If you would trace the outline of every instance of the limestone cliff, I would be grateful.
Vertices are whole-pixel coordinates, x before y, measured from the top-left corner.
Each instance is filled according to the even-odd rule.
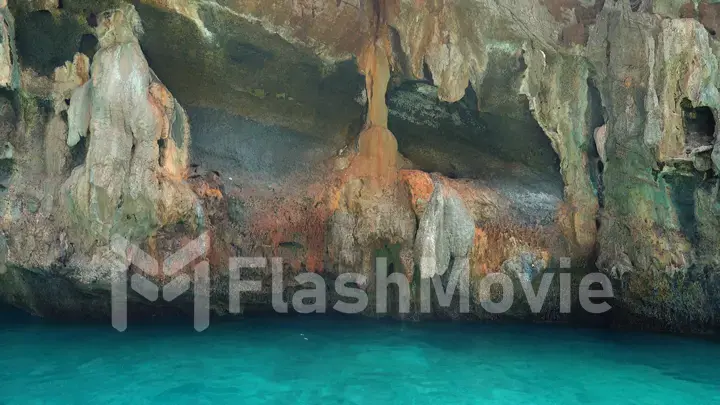
[[[458,271],[470,274],[471,318],[494,317],[479,310],[489,293],[478,286],[485,277],[501,272],[537,286],[543,273],[568,272],[574,280],[597,269],[611,277],[616,294],[609,320],[615,324],[684,331],[712,331],[720,326],[720,139],[715,121],[720,111],[717,31],[720,5],[711,1],[627,0],[255,0],[0,1],[0,125],[2,204],[0,251],[0,299],[45,316],[107,317],[112,275],[138,272],[111,251],[111,239],[121,235],[159,261],[207,231],[213,311],[227,313],[229,259],[236,256],[282,257],[287,294],[300,288],[294,276],[313,272],[330,281],[350,271],[373,277],[378,256],[409,281],[413,317],[420,317],[418,294],[422,282]],[[577,321],[552,304],[531,315],[528,303],[519,298],[507,316],[540,321]],[[252,273],[262,281],[263,293],[239,293],[243,309],[270,308],[271,282],[269,268]],[[149,305],[134,294],[138,313],[185,310],[189,300]],[[460,314],[434,304],[433,316],[456,317]],[[375,286],[370,281],[361,287],[373,295]],[[551,296],[564,293],[553,283]]]

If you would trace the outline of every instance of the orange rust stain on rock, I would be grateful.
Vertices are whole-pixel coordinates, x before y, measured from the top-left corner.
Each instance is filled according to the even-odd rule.
[[[543,229],[536,227],[527,227],[507,222],[488,224],[482,228],[476,227],[474,243],[470,253],[471,275],[479,276],[500,271],[503,264],[506,260],[522,251],[531,251],[547,260],[551,257],[548,249],[543,244]]]
[[[386,104],[386,94],[390,77],[390,63],[392,46],[389,39],[388,26],[388,21],[399,12],[399,2],[395,0],[377,0],[373,5],[377,17],[375,34],[368,41],[358,56],[358,67],[360,72],[365,75],[368,106],[368,111],[364,130],[360,133],[358,141],[359,151],[344,174],[345,181],[355,178],[369,180],[371,187],[376,189],[388,186],[397,181],[398,159],[398,147],[396,137],[387,129],[388,117],[388,108]],[[337,202],[332,202],[330,206],[338,206]]]
[[[381,175],[389,168],[397,168],[397,150],[398,146],[397,141],[392,133],[384,127],[372,126],[361,133],[358,141],[359,157],[367,160],[370,164],[368,171],[374,174]]]
[[[388,52],[389,46],[384,39],[379,39],[366,44],[358,58],[359,71],[365,75],[368,104],[368,109],[366,127],[378,126],[387,128],[388,112],[385,98],[390,76],[390,69]]]
[[[340,208],[340,203],[342,196],[342,188],[337,185],[333,185],[329,191],[328,196],[328,207],[331,212],[333,212]]]
[[[166,140],[165,147],[159,151],[160,155],[159,160],[162,167],[162,174],[164,177],[174,181],[179,181],[184,178],[187,164],[187,151],[178,148],[171,136],[171,117],[175,117],[175,101],[172,95],[166,87],[158,82],[150,83],[148,99],[152,107],[153,112],[157,119],[157,139],[162,139]]]
[[[74,65],[76,69],[76,74],[81,80],[81,84],[87,83],[90,79],[90,72],[89,59],[76,54],[73,60]]]
[[[367,178],[379,186],[385,186],[392,183],[397,173],[397,159],[398,153],[397,148],[397,142],[393,134],[385,128],[376,126],[372,126],[361,133],[358,141],[359,149],[359,154],[352,164],[353,168],[358,177]]]
[[[202,198],[211,198],[219,200],[223,198],[223,194],[220,190],[216,188],[212,188],[204,183],[194,191]]]
[[[390,77],[390,45],[387,27],[383,21],[378,21],[378,28],[374,37],[369,40],[358,56],[358,67],[360,72],[365,75],[368,106],[368,111],[364,130],[359,135],[358,143],[359,151],[343,175],[345,182],[353,178],[359,178],[370,180],[371,187],[386,187],[395,181],[397,177],[398,161],[398,150],[397,141],[393,134],[387,129],[388,111],[385,98]],[[384,8],[394,2],[380,1],[374,6]],[[337,206],[338,202],[332,202],[330,206]],[[386,18],[380,15],[381,20]]]
[[[481,228],[477,227],[475,229],[475,235],[469,257],[471,266],[472,273],[477,276],[488,274],[490,269],[487,263],[485,263],[485,258],[488,247],[487,235]]]
[[[322,272],[323,268],[322,262],[322,258],[315,256],[320,252],[311,251],[306,257],[305,263],[308,270],[314,272]]]
[[[628,76],[624,78],[623,85],[625,88],[629,88],[632,87],[632,78]]]
[[[155,82],[150,84],[149,89],[150,93],[155,100],[166,110],[170,110],[174,108],[174,99],[167,88],[163,85],[159,83]]]
[[[162,127],[159,133],[159,137],[164,139],[169,137],[171,124],[169,118],[173,116],[174,106],[174,99],[166,87],[159,83],[151,83],[149,87],[149,100],[157,109],[159,122]]]
[[[434,184],[429,174],[425,172],[416,170],[402,170],[400,173],[402,180],[407,184],[410,191],[412,208],[417,217],[421,217],[424,212],[427,203],[429,202],[434,190]]]
[[[282,255],[296,270],[299,263],[304,263],[306,270],[314,272],[322,272],[324,259],[326,227],[331,212],[326,203],[318,202],[307,196],[275,197],[264,197],[250,196],[244,199],[249,214],[247,221],[249,243],[257,247],[268,247],[272,250],[268,254],[279,255],[282,243],[293,243],[298,245],[292,248],[282,248]]]

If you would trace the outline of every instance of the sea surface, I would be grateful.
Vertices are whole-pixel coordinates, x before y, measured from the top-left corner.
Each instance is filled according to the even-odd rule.
[[[693,405],[720,404],[720,346],[717,342],[671,336],[545,326],[439,323],[406,323],[350,318],[314,317],[256,318],[211,324],[210,329],[198,334],[187,321],[131,325],[123,334],[106,325],[64,325],[0,316],[0,404],[247,404],[358,404],[379,405],[383,404],[586,405],[651,404]]]

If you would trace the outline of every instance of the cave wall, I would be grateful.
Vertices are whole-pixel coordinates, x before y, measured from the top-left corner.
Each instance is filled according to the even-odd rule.
[[[17,1],[1,2],[0,96],[2,108],[3,181],[0,298],[37,314],[71,313],[86,306],[104,312],[97,302],[108,293],[112,270],[132,270],[111,252],[111,238],[119,233],[159,259],[208,230],[212,236],[208,255],[216,280],[227,276],[227,258],[238,255],[283,256],[287,278],[310,271],[331,279],[348,270],[373,275],[375,257],[384,255],[415,285],[466,259],[473,283],[497,271],[532,279],[555,268],[560,258],[571,257],[583,275],[597,268],[612,277],[617,294],[617,321],[673,330],[717,329],[720,312],[720,260],[718,180],[720,149],[714,118],[718,113],[717,5],[708,1],[541,0],[501,1],[477,0],[286,0],[270,1],[189,0]],[[228,286],[219,281],[212,293],[219,313]],[[62,280],[63,294],[40,287],[43,280]],[[247,295],[244,304],[268,304],[263,298]],[[434,268],[420,263],[426,255],[438,257]],[[522,308],[512,316],[529,316]],[[475,303],[485,299],[474,290]]]

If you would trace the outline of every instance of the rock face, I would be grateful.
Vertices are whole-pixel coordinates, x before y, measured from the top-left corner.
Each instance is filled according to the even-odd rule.
[[[717,89],[714,84],[717,76],[717,61],[706,29],[695,20],[663,20],[654,15],[634,12],[623,5],[606,5],[590,38],[588,49],[599,76],[600,89],[607,114],[606,163],[604,167],[605,204],[599,239],[599,265],[627,283],[628,287],[621,298],[633,313],[669,323],[701,324],[710,321],[716,309],[714,283],[696,279],[698,271],[706,266],[695,229],[703,219],[685,215],[683,211],[693,209],[684,204],[680,194],[693,192],[684,188],[682,176],[696,176],[697,171],[683,167],[683,158],[692,154],[696,145],[691,145],[687,122],[680,126],[680,119],[688,114],[683,108],[683,100],[688,100],[691,110],[703,106],[716,110]],[[627,37],[639,27],[646,33],[624,42],[623,46],[613,46],[618,39]],[[707,186],[718,181],[710,175],[699,181]],[[709,130],[707,143],[716,138],[714,123]]]
[[[92,79],[76,90],[70,100],[68,145],[73,146],[79,142],[79,137],[89,136],[87,155],[84,164],[75,169],[64,186],[70,216],[89,235],[106,240],[117,233],[131,237],[146,236],[165,224],[176,222],[192,212],[196,197],[188,185],[181,181],[188,166],[189,127],[185,113],[166,88],[155,78],[142,53],[137,38],[142,32],[139,17],[133,7],[125,7],[102,16],[98,22],[99,49],[94,58],[91,73]]]
[[[390,72],[389,67],[387,43],[381,35],[365,47],[359,61],[360,69],[365,73],[368,109],[365,126],[357,140],[357,151],[343,176],[343,183],[339,186],[338,205],[330,220],[329,229],[330,236],[328,248],[331,259],[339,264],[342,271],[355,271],[359,269],[370,280],[369,291],[374,292],[374,278],[377,257],[395,251],[388,256],[393,265],[393,270],[403,272],[411,281],[413,273],[412,248],[416,226],[416,218],[411,208],[408,189],[402,182],[398,172],[400,163],[397,141],[392,133],[387,129],[388,109],[385,99]]]
[[[551,141],[554,148],[561,160],[561,171],[565,184],[565,202],[569,211],[566,226],[569,240],[575,243],[581,254],[587,255],[594,249],[597,229],[595,223],[598,213],[598,205],[589,174],[589,146],[592,142],[589,118],[588,81],[589,67],[584,61],[570,57],[548,56],[541,50],[530,48],[524,50],[524,59],[527,65],[526,75],[520,91],[528,97],[530,108],[538,122]]]
[[[417,233],[415,245],[415,260],[418,265],[421,278],[426,279],[444,275],[453,259],[453,272],[468,272],[469,268],[459,268],[467,265],[467,258],[472,248],[475,235],[475,223],[458,194],[452,189],[446,190],[440,182],[435,181],[432,196],[421,217]]]
[[[599,269],[614,282],[612,322],[623,325],[695,332],[717,330],[720,317],[720,161],[717,18],[719,7],[710,2],[583,0],[343,0],[339,1],[291,0],[228,2],[219,0],[63,1],[0,2],[0,187],[2,202],[0,249],[0,299],[40,315],[109,316],[111,275],[137,272],[111,250],[111,240],[119,235],[160,261],[207,231],[209,245],[200,259],[210,262],[211,306],[216,313],[228,312],[230,257],[282,257],[286,294],[301,288],[295,276],[314,273],[331,282],[349,271],[367,277],[362,287],[374,297],[378,258],[387,258],[389,272],[402,274],[411,287],[393,298],[409,300],[413,316],[419,316],[421,282],[459,271],[469,275],[472,317],[487,317],[478,308],[497,294],[481,286],[490,274],[508,274],[515,283],[539,284],[541,275],[567,271],[577,278]],[[518,300],[507,316],[556,321],[574,320],[556,304],[530,314],[530,303]],[[259,294],[239,293],[241,308],[270,308],[270,268],[258,271],[263,287]],[[187,299],[176,304],[139,306],[138,312],[185,310]],[[548,289],[555,298],[565,293],[555,283]],[[437,310],[433,315],[457,317],[457,311]]]

